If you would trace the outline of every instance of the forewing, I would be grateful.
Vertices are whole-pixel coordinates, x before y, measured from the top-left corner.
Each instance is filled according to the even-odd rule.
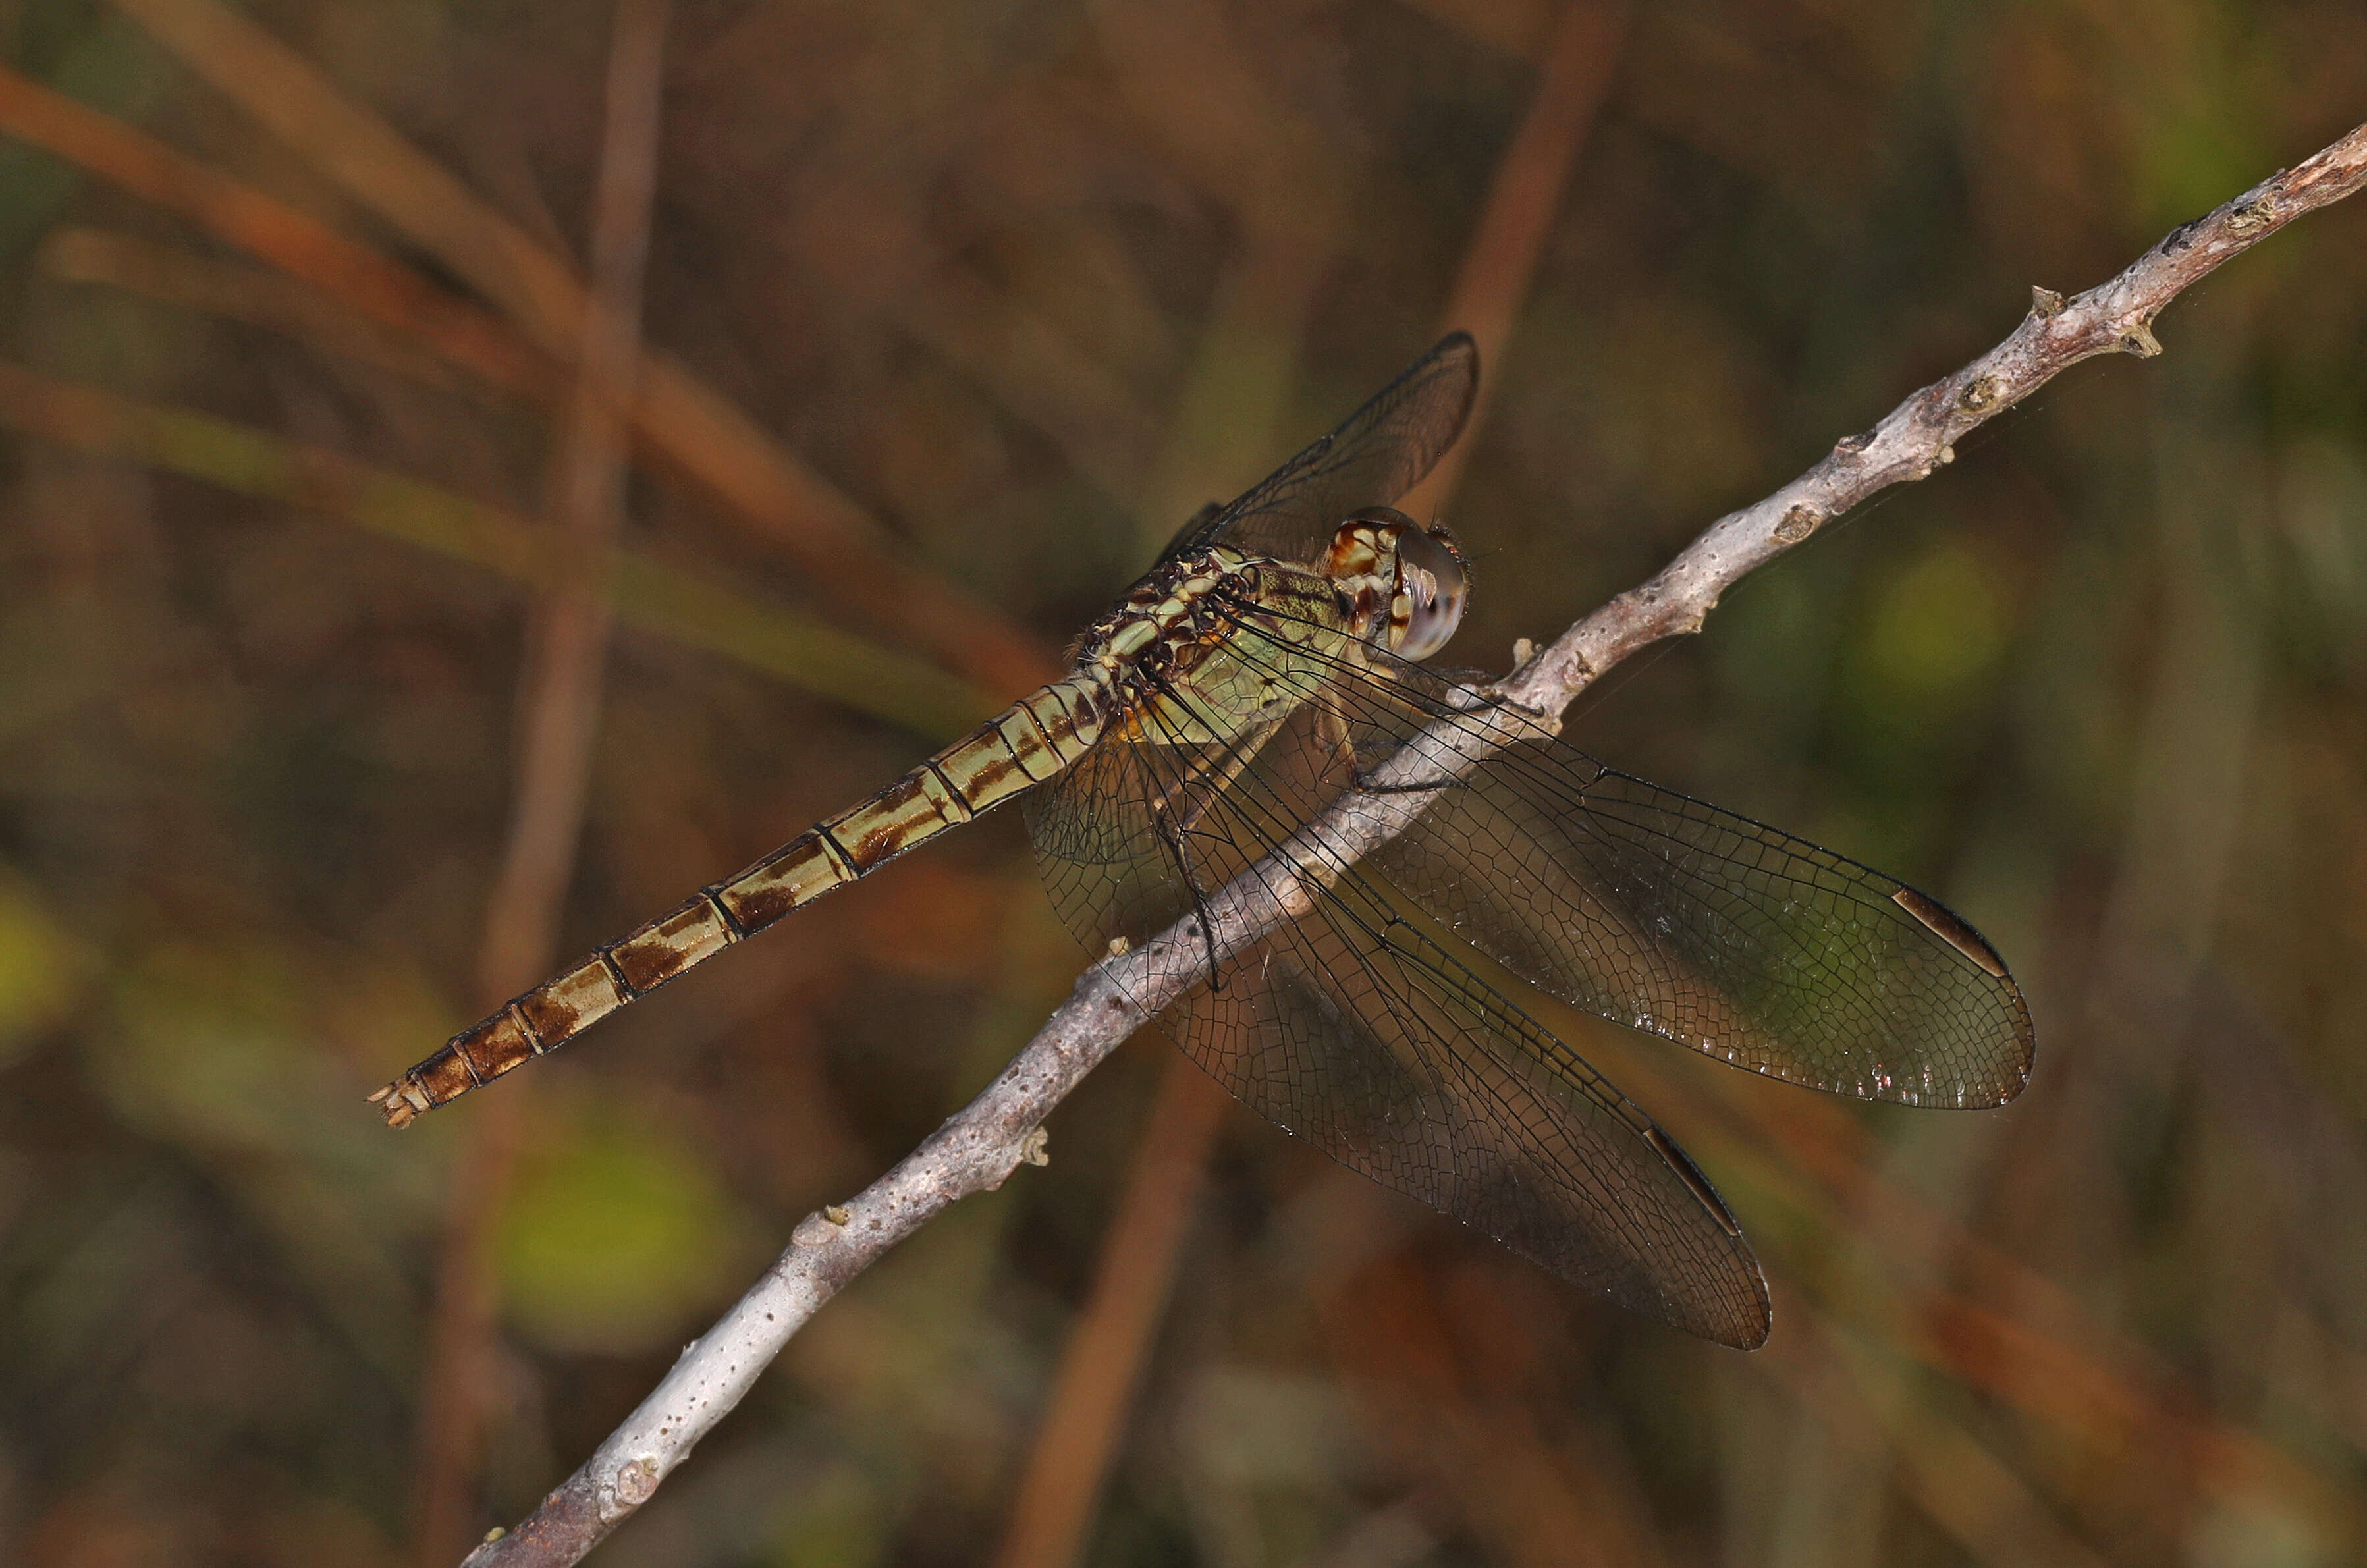
[[[1312,562],[1323,553],[1339,524],[1359,509],[1392,504],[1420,481],[1460,434],[1478,388],[1477,347],[1467,333],[1450,334],[1329,434],[1308,446],[1272,475],[1229,505],[1188,522],[1161,556],[1161,561],[1218,543],[1294,564]]]
[[[1537,724],[1523,739],[1477,765],[1373,858],[1427,913],[1526,979],[1571,1004],[1773,1077],[1860,1098],[1932,1107],[1990,1107],[2013,1099],[2029,1077],[2033,1034],[2024,999],[1993,949],[1961,918],[1895,879],[1782,831],[1604,767]],[[1336,682],[1367,773],[1425,726],[1451,717],[1467,695],[1421,670],[1377,654]]]

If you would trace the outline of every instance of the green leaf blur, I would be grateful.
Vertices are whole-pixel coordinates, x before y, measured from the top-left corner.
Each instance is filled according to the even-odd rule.
[[[603,1109],[580,1119],[547,1114],[538,1119],[534,1145],[503,1209],[496,1234],[504,1308],[522,1332],[538,1344],[561,1351],[629,1355],[696,1332],[697,1314],[724,1301],[761,1251],[753,1251],[707,1161],[685,1141],[620,1109]]]

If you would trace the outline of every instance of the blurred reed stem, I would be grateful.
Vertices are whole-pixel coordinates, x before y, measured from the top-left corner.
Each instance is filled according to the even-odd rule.
[[[555,579],[537,596],[520,684],[520,741],[512,812],[502,861],[486,905],[480,953],[478,1011],[490,1012],[555,966],[559,922],[583,834],[612,618],[610,581],[623,520],[629,447],[626,420],[640,356],[641,297],[655,186],[668,0],[618,0],[613,24],[590,241],[591,288],[581,311],[574,378],[550,462],[549,530],[560,547]],[[413,1552],[420,1568],[437,1568],[463,1554],[486,1511],[477,1485],[495,1405],[499,1291],[493,1239],[513,1178],[529,1089],[491,1098],[471,1122],[448,1197],[416,1432]]]
[[[1793,1221],[1759,1228],[1773,1273],[1798,1287],[1831,1334],[1854,1336],[1861,1353],[1811,1376],[1795,1361],[1766,1368],[1812,1405],[1840,1398],[1909,1458],[1979,1446],[1977,1437],[1926,1397],[1902,1401],[1882,1391],[1918,1369],[1999,1402],[2053,1435],[2085,1465],[2121,1472],[2122,1485],[2157,1511],[2190,1507],[2197,1496],[2238,1505],[2261,1495],[2277,1496],[2334,1540],[2367,1540],[2367,1520],[2316,1456],[2293,1451],[2241,1425],[2210,1416],[2211,1403],[2135,1342],[2101,1323],[2077,1298],[1877,1168],[1883,1145],[1843,1101],[1781,1092],[1738,1073],[1674,1071],[1647,1052],[1622,1051],[1612,1029],[1554,1005],[1552,1024],[1616,1062],[1617,1077],[1689,1129],[1686,1140],[1738,1201],[1760,1212],[1789,1212]],[[1971,1544],[1992,1506],[2019,1511],[2020,1504],[1939,1495],[1955,1476],[1977,1490],[1976,1471],[1937,1461],[1910,1475],[1910,1492],[1942,1527]],[[1933,1280],[1924,1258],[1944,1257],[1948,1270]]]
[[[1497,162],[1488,195],[1441,318],[1442,331],[1468,331],[1478,345],[1481,378],[1465,437],[1448,449],[1430,474],[1398,503],[1399,509],[1425,523],[1444,507],[1468,461],[1506,363],[1515,320],[1530,288],[1574,166],[1620,58],[1627,30],[1630,0],[1567,0],[1547,39],[1529,111]]]
[[[1423,1476],[1426,1490],[1448,1506],[1493,1562],[1523,1568],[1625,1568],[1660,1562],[1651,1521],[1623,1486],[1612,1483],[1597,1459],[1554,1441],[1523,1392],[1482,1388],[1470,1372],[1472,1334],[1440,1300],[1435,1275],[1418,1257],[1401,1248],[1373,1258],[1338,1281],[1342,1288],[1326,1292],[1320,1310],[1334,1362],[1370,1416],[1375,1435],[1406,1471]]]
[[[0,130],[193,222],[439,356],[500,388],[555,397],[561,380],[548,358],[522,342],[511,329],[472,304],[455,299],[403,266],[340,234],[321,220],[142,132],[0,65]]]
[[[195,71],[358,201],[500,308],[539,349],[562,364],[576,363],[586,293],[571,268],[371,111],[341,93],[325,73],[246,17],[211,0],[116,0],[116,4]],[[837,598],[999,690],[1025,690],[1053,673],[1047,649],[991,606],[904,562],[893,539],[857,503],[775,441],[744,412],[664,353],[645,353],[631,406],[639,434],[742,520],[795,554]]]
[[[1754,1356],[1752,1365],[1794,1398],[1804,1414],[1843,1430],[1879,1430],[1903,1491],[1972,1561],[2004,1568],[2043,1563],[2056,1568],[2103,1568],[2106,1560],[2091,1551],[2057,1521],[2053,1505],[1962,1423],[1932,1409],[1908,1367],[1818,1313],[1804,1311],[1787,1320],[1801,1325],[1789,1342]]]
[[[395,374],[442,393],[471,397],[490,404],[501,402],[496,380],[459,372],[449,359],[375,319],[351,310],[300,281],[130,234],[91,228],[71,227],[55,231],[40,243],[31,260],[35,268],[62,281],[117,289],[186,310],[268,330],[317,350]],[[536,369],[531,390],[547,402],[555,399],[557,383]],[[511,390],[527,390],[527,373],[520,370],[521,382]]]
[[[84,453],[121,458],[302,509],[528,583],[544,586],[565,569],[565,552],[541,527],[511,513],[350,458],[209,415],[157,405],[0,363],[0,423]],[[753,668],[787,683],[938,740],[958,735],[994,709],[995,700],[931,665],[779,607],[768,606],[631,551],[611,547],[603,568],[617,614],[626,623]]]
[[[1091,1294],[1070,1334],[1025,1477],[1016,1496],[997,1562],[998,1568],[1053,1568],[1077,1560],[1176,1269],[1202,1189],[1206,1153],[1231,1101],[1222,1089],[1180,1053],[1172,1053],[1095,1267]]]

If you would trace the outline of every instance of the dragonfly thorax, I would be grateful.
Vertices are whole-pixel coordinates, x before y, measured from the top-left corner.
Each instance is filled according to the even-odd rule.
[[[1161,562],[1089,629],[1077,646],[1068,687],[1110,717],[1100,733],[1138,739],[1154,734],[1164,744],[1193,747],[1250,734],[1304,704],[1369,635],[1354,607],[1354,594],[1319,571],[1215,545]]]
[[[1155,678],[1191,665],[1197,650],[1221,637],[1229,625],[1232,608],[1258,592],[1260,564],[1232,549],[1211,548],[1162,563],[1132,587],[1117,604],[1085,630],[1072,660],[1078,673],[1115,679],[1137,672]]]

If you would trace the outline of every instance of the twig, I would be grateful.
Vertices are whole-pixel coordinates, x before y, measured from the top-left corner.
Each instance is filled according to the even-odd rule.
[[[800,1224],[788,1249],[725,1317],[689,1348],[649,1397],[515,1531],[471,1554],[471,1567],[573,1562],[646,1501],[826,1299],[935,1213],[964,1195],[999,1186],[1024,1159],[1041,1158],[1040,1123],[1093,1066],[1197,979],[1172,952],[1204,947],[1175,933],[1089,968],[1071,996],[989,1088],[864,1192]],[[2150,323],[2184,288],[2300,215],[2334,202],[2367,184],[2367,125],[2170,235],[2111,281],[2071,300],[2037,289],[2031,316],[1989,355],[1909,398],[1864,435],[1847,438],[1807,473],[1756,505],[1722,517],[1658,576],[1581,620],[1495,690],[1496,696],[1550,718],[1612,665],[1653,642],[1698,629],[1726,589],[1849,508],[1891,484],[1926,477],[1952,457],[1951,444],[2076,362],[2104,353],[2158,354]],[[1374,788],[1346,795],[1209,902],[1206,912],[1218,962],[1314,906],[1319,882],[1406,829],[1432,796],[1483,758],[1465,729],[1454,739],[1435,729],[1419,734],[1371,780]]]
[[[577,373],[551,457],[549,502],[553,532],[569,546],[572,563],[541,595],[521,685],[522,731],[515,792],[504,858],[485,910],[477,988],[481,998],[503,998],[531,984],[553,962],[559,919],[583,830],[613,615],[607,573],[622,522],[629,444],[626,416],[640,352],[640,308],[660,136],[663,49],[670,0],[618,0],[613,26],[590,250],[591,284],[578,325]],[[474,1532],[475,1484],[490,1422],[497,1300],[493,1248],[493,1222],[514,1173],[524,1100],[512,1095],[496,1113],[478,1119],[454,1175],[438,1269],[429,1353],[417,1426],[413,1554],[424,1566],[448,1562]]]

